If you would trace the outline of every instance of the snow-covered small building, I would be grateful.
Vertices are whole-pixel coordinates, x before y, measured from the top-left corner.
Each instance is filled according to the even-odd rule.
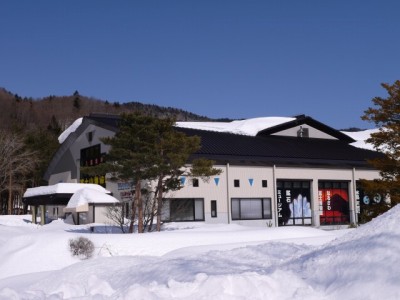
[[[305,115],[292,117],[273,117],[259,118],[229,122],[177,122],[176,129],[190,136],[195,135],[201,137],[201,148],[191,158],[203,157],[215,161],[215,167],[222,170],[221,174],[212,178],[209,182],[181,177],[182,189],[166,195],[163,210],[163,221],[200,221],[210,223],[234,223],[250,225],[275,226],[292,225],[335,226],[344,224],[357,223],[359,215],[365,205],[372,205],[363,201],[364,195],[358,184],[361,179],[372,179],[379,178],[379,172],[369,164],[368,160],[380,156],[377,152],[357,147],[367,145],[352,137],[352,133],[343,133]],[[132,193],[132,182],[114,182],[107,180],[106,176],[90,177],[80,172],[80,166],[92,166],[102,163],[105,154],[109,151],[109,147],[101,142],[101,138],[114,136],[117,131],[120,118],[117,116],[93,114],[76,121],[60,138],[60,147],[50,164],[44,177],[51,185],[61,182],[67,182],[99,184],[111,191],[115,197],[121,201],[129,199]]]
[[[102,223],[113,223],[107,216],[107,208],[111,205],[120,204],[119,200],[111,196],[109,191],[97,184],[67,183],[60,183],[53,185],[30,188],[24,193],[23,200],[25,204],[31,207],[33,222],[37,223],[38,212],[40,215],[42,225],[47,221],[63,217],[67,214],[71,216],[75,224]]]

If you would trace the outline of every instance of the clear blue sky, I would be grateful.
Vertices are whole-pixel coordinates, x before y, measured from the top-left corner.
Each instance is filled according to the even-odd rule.
[[[0,5],[0,86],[23,97],[37,98],[52,95],[70,95],[77,89],[80,94],[114,102],[136,101],[179,108],[210,117],[245,118],[268,116],[291,116],[297,114],[305,114],[338,129],[353,126],[370,129],[373,124],[359,120],[364,110],[372,104],[372,97],[387,95],[380,84],[384,82],[391,83],[400,78],[400,1],[305,0],[279,1],[231,1],[183,0],[110,1],[1,0]]]

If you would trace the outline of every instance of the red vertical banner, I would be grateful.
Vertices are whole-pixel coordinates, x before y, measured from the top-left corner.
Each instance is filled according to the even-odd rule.
[[[349,197],[347,183],[345,182],[320,182],[319,187],[318,193],[320,213],[320,221],[321,225],[341,224],[345,224],[349,223]]]

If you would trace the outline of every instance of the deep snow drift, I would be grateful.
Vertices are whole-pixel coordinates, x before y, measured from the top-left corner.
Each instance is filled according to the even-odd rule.
[[[60,220],[42,227],[28,223],[29,217],[0,216],[0,299],[222,299],[400,299],[400,205],[360,228],[335,231],[326,231],[307,227],[259,228],[234,225],[209,225],[198,223],[168,223],[162,232],[138,235],[89,233],[87,227],[69,225]],[[68,249],[68,240],[80,236],[89,237],[96,245],[95,257],[83,261],[71,256]]]

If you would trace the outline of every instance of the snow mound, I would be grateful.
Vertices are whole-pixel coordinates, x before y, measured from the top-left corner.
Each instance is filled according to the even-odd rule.
[[[247,299],[299,299],[317,300],[387,299],[391,300],[400,299],[400,288],[398,282],[400,275],[400,206],[396,206],[386,213],[370,222],[355,229],[339,230],[347,234],[305,227],[253,228],[242,226],[216,225],[213,230],[212,226],[182,226],[172,225],[164,232],[135,235],[120,235],[90,234],[81,227],[60,227],[63,222],[36,228],[4,227],[0,240],[0,255],[4,258],[0,263],[0,299]],[[68,239],[82,234],[94,241],[97,253],[93,259],[80,261],[70,256],[66,247]],[[317,235],[332,236],[329,243],[312,245]]]
[[[285,268],[298,274],[318,290],[324,290],[329,299],[400,299],[400,288],[398,282],[400,275],[400,204],[389,211],[370,222],[333,241],[320,249],[302,256],[287,263]]]
[[[32,224],[32,216],[30,215],[2,215],[0,218],[0,225],[8,226],[12,227],[10,226],[37,226],[34,224]]]

